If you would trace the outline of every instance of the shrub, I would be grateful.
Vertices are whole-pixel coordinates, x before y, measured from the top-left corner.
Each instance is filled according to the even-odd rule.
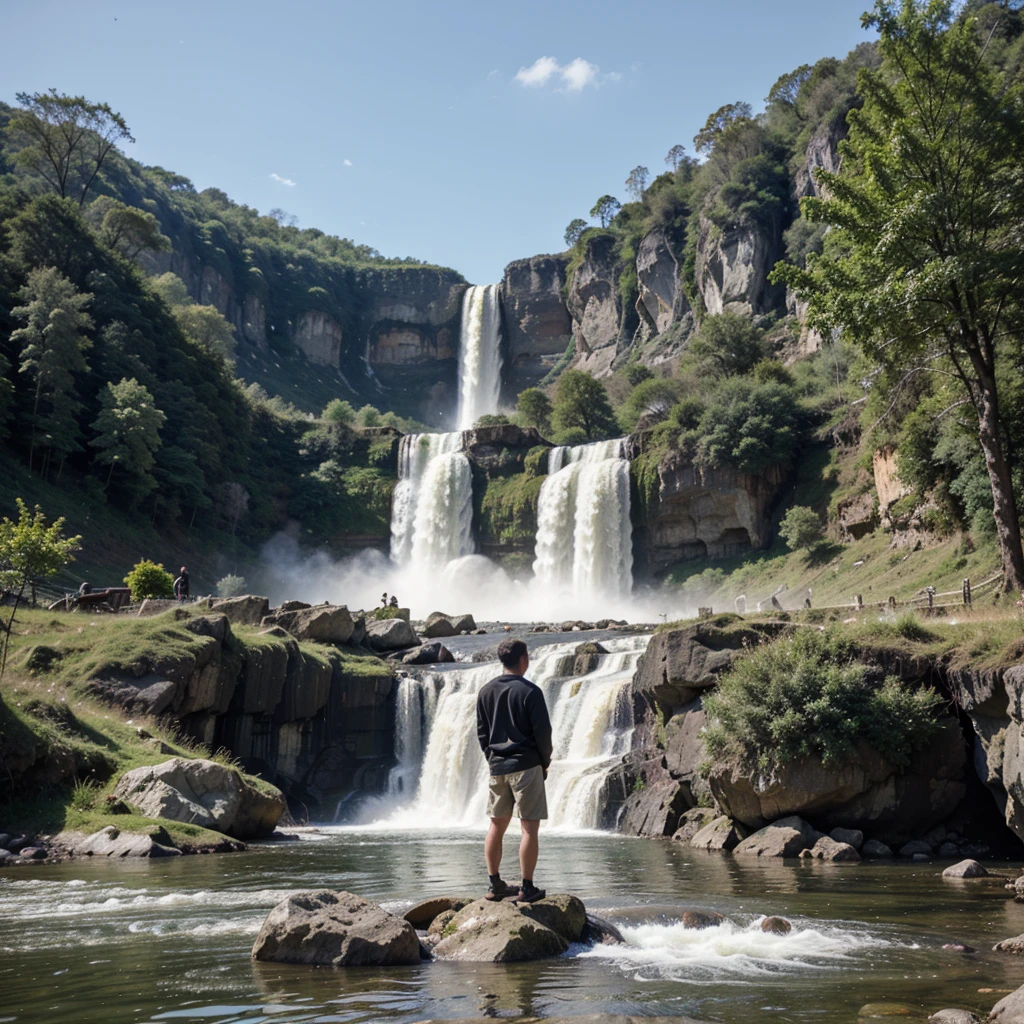
[[[506,425],[510,423],[509,417],[504,414],[485,414],[478,418],[474,426],[477,427],[484,427],[500,425]]]
[[[239,596],[245,593],[246,583],[245,578],[237,575],[228,574],[216,583],[216,591],[218,596],[224,598]]]
[[[137,602],[150,598],[172,598],[174,594],[173,586],[174,578],[162,565],[148,560],[142,560],[134,566],[131,572],[124,578],[124,582],[130,589],[132,602]]]
[[[739,661],[704,703],[709,723],[703,735],[710,757],[729,761],[744,771],[769,773],[786,764],[805,758],[816,759],[833,768],[856,758],[858,743],[865,742],[899,768],[908,764],[914,751],[926,745],[937,730],[936,713],[942,699],[931,689],[910,690],[894,677],[883,678],[853,659],[853,646],[830,632],[804,628],[791,637],[757,649]]]
[[[324,409],[321,417],[325,422],[349,425],[353,423],[356,417],[356,411],[348,401],[333,398]]]
[[[627,432],[633,430],[644,416],[655,416],[661,419],[666,418],[680,399],[680,386],[678,382],[669,378],[652,378],[642,381],[634,387],[625,402],[620,413],[620,423]]]
[[[790,550],[795,551],[814,546],[822,539],[823,530],[820,518],[812,509],[806,506],[792,506],[781,521],[779,527],[779,533],[785,541]]]

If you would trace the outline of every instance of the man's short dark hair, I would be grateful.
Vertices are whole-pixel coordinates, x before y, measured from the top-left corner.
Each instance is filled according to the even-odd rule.
[[[520,639],[505,639],[498,646],[497,651],[499,660],[505,668],[514,669],[518,667],[523,657],[528,654],[527,645]]]

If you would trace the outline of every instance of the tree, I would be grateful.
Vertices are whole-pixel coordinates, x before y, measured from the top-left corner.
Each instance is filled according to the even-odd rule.
[[[575,427],[581,429],[588,443],[616,436],[617,428],[615,417],[604,385],[587,372],[569,369],[563,372],[559,378],[552,416],[553,424],[558,431],[565,431]]]
[[[171,308],[182,306],[192,305],[193,301],[183,280],[177,275],[169,271],[148,280],[150,286],[163,300]]]
[[[743,102],[738,102],[722,106],[709,116],[705,124],[694,138],[695,149],[699,153],[711,150],[722,133],[733,123],[740,120],[747,120],[751,118],[752,110],[750,104]]]
[[[977,420],[977,434],[987,467],[1006,589],[1024,589],[1024,556],[997,386],[996,363],[1024,322],[1020,289],[1024,266],[1020,227],[1024,220],[1024,96],[1013,62],[1004,74],[988,63],[974,16],[957,17],[952,2],[878,2],[864,24],[878,29],[882,66],[859,73],[863,108],[848,115],[850,129],[839,174],[818,171],[825,195],[802,201],[806,217],[832,226],[820,257],[808,256],[806,271],[792,265],[778,266],[773,279],[791,284],[808,302],[808,322],[823,334],[839,328],[884,367],[892,369],[899,389],[915,373],[936,372],[960,380]]]
[[[588,223],[584,220],[580,218],[575,218],[567,225],[564,235],[564,241],[567,247],[571,248],[575,246],[584,232],[588,227]]]
[[[715,374],[728,376],[746,373],[768,354],[764,338],[764,332],[744,316],[730,312],[720,314],[706,317],[690,345],[689,355],[700,362],[707,371]]]
[[[93,299],[90,294],[76,292],[74,286],[54,267],[30,271],[27,284],[19,293],[25,304],[12,310],[14,316],[25,320],[27,324],[11,333],[12,341],[20,344],[19,371],[35,379],[30,426],[29,467],[33,465],[38,428],[43,432],[43,447],[48,452],[55,450],[64,455],[77,448],[78,427],[74,417],[79,408],[74,375],[88,370],[84,353],[92,344],[83,332],[92,327],[92,320],[82,309]]]
[[[654,377],[654,373],[650,368],[643,364],[638,362],[634,362],[626,366],[624,370],[624,376],[631,387],[635,387],[645,381]]]
[[[0,522],[0,587],[8,598],[7,607],[10,613],[0,623],[3,634],[3,648],[0,660],[0,678],[5,671],[12,629],[17,609],[24,598],[26,589],[39,580],[51,578],[74,559],[74,555],[80,548],[81,536],[67,537],[63,536],[64,518],[59,518],[49,525],[38,505],[32,512],[20,497],[16,499],[18,511],[17,522],[4,517]]]
[[[673,172],[677,171],[680,165],[686,158],[686,147],[681,144],[675,144],[666,154],[664,162],[672,167]]]
[[[486,427],[491,426],[506,425],[510,423],[508,415],[500,414],[485,414],[479,417],[473,427]]]
[[[780,76],[770,90],[765,102],[767,106],[782,104],[789,106],[795,106],[801,88],[811,75],[813,70],[813,66],[805,63],[793,71]]]
[[[208,351],[219,355],[227,362],[233,362],[235,347],[235,336],[233,327],[215,307],[206,305],[174,306],[172,313],[184,332],[194,341]]]
[[[382,423],[382,416],[377,408],[368,404],[359,409],[356,415],[356,423],[359,428],[371,428],[380,426]]]
[[[779,527],[779,535],[784,539],[790,551],[797,551],[803,549],[809,549],[819,543],[824,535],[820,518],[812,509],[806,506],[793,506],[787,512],[781,521]]]
[[[222,598],[226,598],[235,597],[244,594],[247,586],[245,578],[241,576],[232,574],[228,574],[216,583],[216,589],[217,595]]]
[[[609,225],[621,208],[621,203],[614,197],[609,195],[605,195],[599,198],[590,212],[590,217],[599,219],[602,227],[605,228]]]
[[[120,141],[135,142],[123,118],[106,104],[92,104],[82,96],[71,97],[52,89],[46,93],[18,93],[16,97],[21,109],[15,109],[8,123],[8,133],[26,144],[16,154],[16,162],[37,172],[63,198],[77,198],[80,208],[111,149]]]
[[[142,251],[166,252],[171,250],[171,240],[161,232],[160,223],[152,213],[122,203],[108,196],[101,196],[92,202],[88,209],[87,218],[97,229],[104,244],[109,248],[114,249],[130,260],[135,260]]]
[[[132,602],[137,603],[147,599],[168,599],[174,597],[174,577],[164,569],[163,564],[144,559],[136,564],[124,579],[124,583],[129,587]]]
[[[642,165],[637,165],[630,173],[625,182],[625,187],[635,201],[639,201],[642,197],[647,185],[650,175],[649,169]]]
[[[354,408],[348,401],[333,399],[328,403],[321,416],[323,422],[348,426],[354,422],[356,415]]]
[[[630,393],[622,407],[620,414],[620,420],[625,429],[632,431],[643,417],[651,416],[664,419],[679,400],[681,388],[679,382],[670,378],[652,377],[637,384]]]
[[[526,389],[519,394],[517,401],[517,412],[525,425],[535,427],[544,435],[550,432],[553,406],[547,394],[540,389],[535,387]]]
[[[109,382],[101,396],[101,412],[92,426],[97,435],[89,444],[98,449],[97,462],[110,467],[104,490],[108,489],[116,466],[120,466],[133,480],[135,493],[146,494],[157,486],[150,471],[155,463],[154,453],[161,444],[160,430],[167,418],[155,405],[148,388],[133,379],[122,379],[117,385]]]

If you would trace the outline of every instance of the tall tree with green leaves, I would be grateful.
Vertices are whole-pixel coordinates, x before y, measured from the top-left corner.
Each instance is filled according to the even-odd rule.
[[[666,155],[664,162],[671,166],[673,172],[677,171],[679,167],[686,159],[686,147],[680,143],[672,146]]]
[[[599,220],[604,229],[610,224],[621,208],[621,203],[614,197],[610,195],[604,195],[599,198],[590,212],[590,216]]]
[[[203,305],[181,305],[173,307],[172,313],[184,332],[192,339],[208,351],[218,354],[228,362],[233,362],[236,341],[233,328],[223,315],[213,306]]]
[[[63,531],[65,519],[59,518],[49,525],[38,505],[32,512],[20,497],[16,499],[18,511],[17,522],[5,517],[0,521],[0,588],[8,598],[4,619],[0,621],[0,630],[3,634],[3,646],[0,658],[0,678],[5,671],[11,634],[17,610],[25,597],[25,592],[37,582],[52,577],[74,559],[74,555],[80,548],[81,536],[65,537]]]
[[[154,454],[161,444],[160,430],[167,417],[156,407],[150,391],[135,379],[122,379],[117,385],[109,381],[101,397],[101,411],[93,425],[96,435],[89,445],[99,450],[95,460],[100,464],[110,466],[104,490],[109,488],[115,467],[119,468],[130,478],[132,491],[140,496],[154,489],[157,484],[151,473],[155,461]]]
[[[1020,283],[1024,278],[1024,174],[1024,90],[1014,64],[1004,71],[992,64],[974,15],[960,15],[950,0],[878,0],[863,24],[878,29],[882,63],[878,70],[861,70],[858,85],[865,105],[849,115],[850,132],[840,173],[817,172],[827,194],[802,201],[806,217],[831,226],[821,256],[808,256],[806,269],[781,265],[774,274],[809,300],[808,321],[823,334],[839,327],[891,372],[898,390],[917,372],[948,374],[961,383],[975,413],[991,489],[1006,590],[1024,589],[1024,555],[1001,414],[997,365],[1024,324]]]
[[[575,246],[584,232],[588,227],[588,223],[581,218],[574,218],[566,227],[564,235],[564,241],[567,247],[571,248]]]
[[[539,388],[528,388],[519,394],[517,401],[517,414],[525,425],[535,427],[543,434],[547,434],[551,427],[552,403],[547,394]]]
[[[641,165],[637,165],[630,173],[625,182],[626,189],[635,201],[639,201],[642,197],[650,177],[649,169],[645,166]]]
[[[97,229],[101,239],[108,248],[114,249],[130,260],[135,260],[143,251],[166,252],[171,250],[171,240],[162,233],[159,221],[152,213],[126,204],[107,196],[100,196],[90,204],[86,212],[87,219]]]
[[[21,165],[35,171],[63,198],[74,198],[82,205],[109,153],[119,141],[135,142],[123,117],[105,104],[92,103],[82,96],[72,97],[52,89],[44,93],[17,93],[18,108],[13,113],[8,124],[8,133],[24,144],[14,158]]]
[[[571,369],[563,372],[559,378],[552,415],[553,424],[558,431],[562,432],[576,428],[582,430],[588,442],[602,440],[615,436],[619,429],[604,384],[585,371]]]
[[[92,299],[91,293],[77,293],[73,284],[54,267],[33,270],[20,294],[25,304],[14,309],[14,316],[25,321],[25,325],[12,333],[12,341],[20,345],[19,371],[32,379],[34,385],[30,426],[29,467],[32,469],[37,442],[46,451],[45,472],[51,452],[55,451],[64,456],[77,448],[78,428],[75,415],[80,410],[74,376],[89,369],[84,354],[92,343],[85,333],[92,327],[92,319],[83,309]]]

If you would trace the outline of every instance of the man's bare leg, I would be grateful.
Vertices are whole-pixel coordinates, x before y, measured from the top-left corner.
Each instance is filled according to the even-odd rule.
[[[538,860],[539,850],[539,834],[540,820],[532,820],[522,819],[521,824],[521,840],[519,852],[520,865],[523,879],[532,881]]]
[[[511,821],[510,817],[492,817],[485,841],[485,857],[488,873],[491,877],[499,874],[502,857],[503,837]]]

